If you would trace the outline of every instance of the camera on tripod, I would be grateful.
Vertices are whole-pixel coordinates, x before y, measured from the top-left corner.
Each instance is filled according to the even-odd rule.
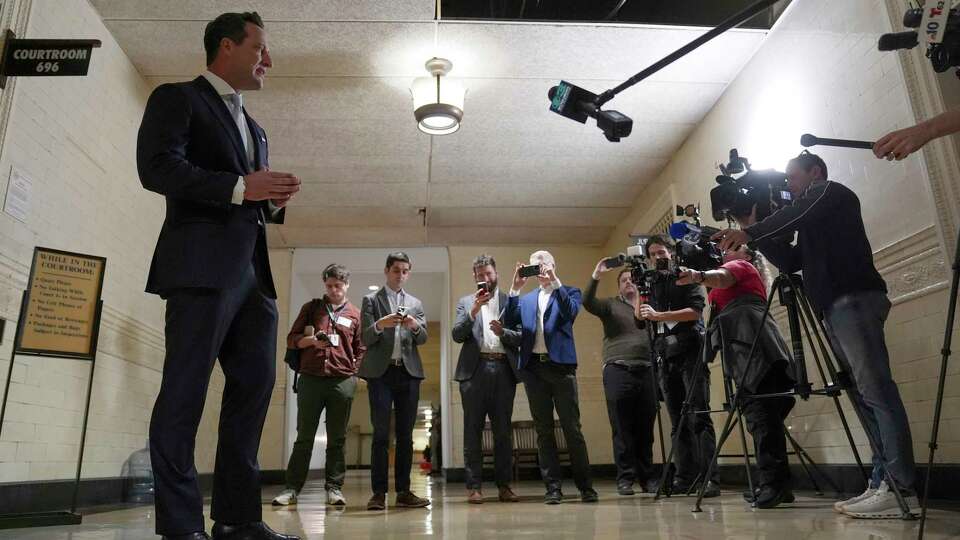
[[[960,9],[947,9],[949,4],[945,0],[935,1],[931,0],[926,3],[933,5],[906,10],[902,22],[906,28],[921,28],[928,46],[926,55],[930,60],[934,71],[939,73],[960,65]],[[884,34],[879,37],[878,50],[883,51],[890,51],[902,49],[911,49],[919,44],[919,30]],[[956,73],[960,77],[960,70]]]
[[[716,221],[730,221],[736,218],[749,216],[756,205],[756,220],[761,221],[777,210],[792,203],[792,195],[788,188],[787,178],[785,173],[771,169],[759,170],[751,169],[748,158],[739,156],[737,149],[730,149],[729,164],[719,166],[722,173],[715,178],[719,185],[710,191],[712,215]]]
[[[652,293],[651,289],[653,285],[675,281],[678,277],[678,273],[670,260],[664,259],[657,259],[651,267],[644,251],[648,236],[636,236],[635,239],[637,243],[627,248],[626,252],[604,259],[604,266],[609,269],[625,266],[629,269],[632,283],[636,286],[641,297],[650,297]]]
[[[677,205],[675,214],[679,217],[692,219],[693,223],[683,220],[673,223],[669,229],[669,234],[676,242],[676,254],[677,266],[702,271],[717,269],[722,263],[722,254],[717,243],[710,241],[711,236],[720,230],[716,228],[701,225],[699,204],[689,204],[684,207]]]

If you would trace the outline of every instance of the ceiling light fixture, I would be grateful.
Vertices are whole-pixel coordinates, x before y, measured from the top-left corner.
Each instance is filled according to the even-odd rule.
[[[425,67],[431,76],[418,78],[414,80],[410,88],[414,104],[414,115],[422,132],[432,135],[444,135],[456,132],[460,127],[463,115],[465,89],[460,81],[445,76],[452,70],[452,62],[444,58],[434,57],[426,62]]]

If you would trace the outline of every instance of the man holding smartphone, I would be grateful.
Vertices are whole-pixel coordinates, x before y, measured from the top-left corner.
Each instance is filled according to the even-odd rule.
[[[316,434],[321,415],[326,412],[325,422],[327,442],[325,468],[325,487],[327,504],[341,506],[347,504],[342,492],[346,467],[344,451],[347,425],[357,384],[356,374],[365,350],[361,340],[361,312],[345,297],[349,286],[350,271],[344,266],[331,263],[322,273],[326,291],[324,298],[310,300],[302,308],[287,337],[287,347],[300,349],[301,366],[297,396],[297,436],[288,463],[286,478],[286,489],[273,500],[273,505],[286,506],[296,504],[298,495],[306,481]]]
[[[518,367],[521,372],[536,430],[541,474],[546,486],[545,504],[560,504],[563,498],[561,490],[562,475],[556,443],[553,413],[556,409],[569,452],[575,483],[580,491],[582,502],[595,503],[599,497],[592,486],[587,449],[581,428],[576,378],[577,357],[573,335],[573,324],[580,309],[581,291],[577,288],[562,285],[556,274],[556,265],[553,257],[548,251],[536,251],[530,257],[530,268],[518,263],[504,316],[504,325],[509,328],[521,325],[521,339]],[[531,267],[537,268],[536,277],[541,286],[520,298],[520,292],[532,271]]]
[[[464,414],[464,459],[468,503],[481,504],[484,500],[481,492],[482,476],[482,436],[486,419],[489,415],[494,443],[495,480],[498,487],[498,497],[501,502],[519,502],[518,498],[511,489],[512,463],[511,421],[518,378],[517,355],[520,339],[519,329],[503,327],[501,315],[507,304],[507,295],[499,290],[495,259],[488,255],[480,255],[473,261],[473,276],[477,283],[477,291],[463,297],[458,302],[452,336],[454,341],[462,345],[454,377],[459,382]]]
[[[395,412],[395,432],[396,448],[395,471],[396,507],[425,507],[431,503],[428,499],[418,497],[410,491],[410,475],[413,457],[413,445],[412,434],[417,414],[420,382],[424,377],[421,359],[417,347],[427,341],[426,321],[421,301],[402,289],[412,268],[409,256],[401,251],[388,255],[384,271],[387,285],[364,297],[362,304],[362,340],[368,351],[358,374],[367,381],[373,429],[371,460],[371,475],[373,494],[367,505],[367,510],[385,510],[388,486],[389,429],[392,411]]]

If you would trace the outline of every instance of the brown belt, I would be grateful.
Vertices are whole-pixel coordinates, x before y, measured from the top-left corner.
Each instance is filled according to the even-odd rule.
[[[508,359],[507,355],[503,353],[480,353],[479,358],[485,360],[504,361]]]

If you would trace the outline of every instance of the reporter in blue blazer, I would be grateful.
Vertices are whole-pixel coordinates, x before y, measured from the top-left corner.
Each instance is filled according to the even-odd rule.
[[[576,376],[577,359],[573,331],[573,325],[579,311],[581,299],[581,289],[562,285],[556,274],[556,265],[553,257],[548,251],[537,251],[530,256],[530,265],[540,265],[539,287],[521,297],[520,292],[528,280],[518,274],[523,263],[517,264],[504,316],[506,327],[521,326],[521,340],[518,367],[525,375],[522,379],[527,395],[537,434],[539,462],[546,489],[545,504],[559,504],[562,500],[562,471],[560,466],[554,429],[553,410],[556,409],[570,456],[575,484],[580,491],[582,502],[597,502],[598,496],[592,486],[587,448],[581,429]]]

